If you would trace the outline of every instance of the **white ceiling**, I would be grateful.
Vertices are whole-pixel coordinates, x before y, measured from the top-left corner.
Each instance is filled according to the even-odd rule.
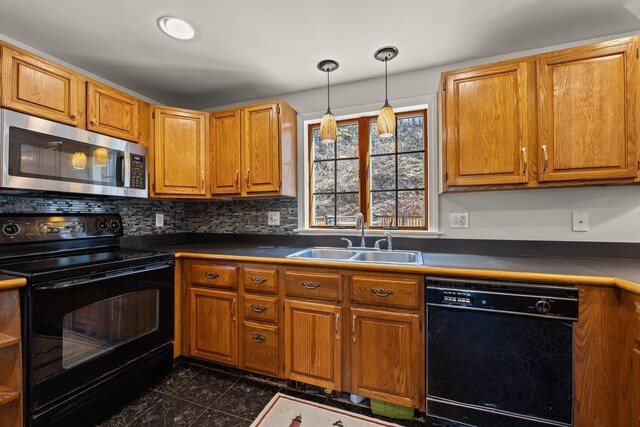
[[[374,51],[381,46],[396,45],[401,53],[389,66],[389,72],[394,73],[630,31],[640,29],[640,0],[239,0],[56,0],[0,0],[0,33],[166,104],[198,108],[254,99],[323,86],[326,78],[315,67],[319,60],[329,58],[338,60],[341,68],[332,74],[333,82],[342,83],[380,76],[384,67],[373,58]],[[173,15],[190,21],[197,29],[197,39],[185,42],[171,39],[157,29],[156,20],[163,15]]]

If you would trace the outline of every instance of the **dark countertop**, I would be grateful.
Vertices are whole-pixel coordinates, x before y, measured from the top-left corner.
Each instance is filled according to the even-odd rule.
[[[552,281],[607,285],[616,285],[632,292],[640,293],[640,259],[608,258],[589,258],[526,256],[494,256],[423,252],[423,266],[396,266],[327,261],[285,259],[286,256],[305,248],[300,247],[272,246],[249,244],[218,244],[182,244],[153,247],[154,249],[174,252],[180,254],[210,255],[215,259],[244,260],[248,258],[262,258],[276,262],[299,265],[303,263],[319,267],[328,266],[349,269],[365,269],[441,275],[481,277],[490,277],[503,279]],[[249,259],[255,263],[261,260]]]

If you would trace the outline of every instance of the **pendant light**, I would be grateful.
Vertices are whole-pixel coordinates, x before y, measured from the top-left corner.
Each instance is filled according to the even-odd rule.
[[[378,136],[382,138],[386,138],[395,136],[396,128],[396,117],[394,112],[388,101],[388,91],[387,62],[395,58],[399,52],[397,48],[392,46],[388,46],[377,50],[374,55],[375,59],[385,63],[385,103],[379,113],[377,120],[377,128]]]
[[[329,73],[336,70],[339,66],[338,62],[330,59],[329,59],[318,62],[317,67],[319,70],[327,73],[327,110],[322,119],[320,126],[320,140],[327,143],[334,142],[336,139],[337,127],[335,118],[331,112],[330,108],[329,77]]]
[[[79,170],[83,170],[86,168],[87,162],[87,158],[85,153],[80,151],[76,152],[74,152],[71,157],[71,165],[73,169]]]

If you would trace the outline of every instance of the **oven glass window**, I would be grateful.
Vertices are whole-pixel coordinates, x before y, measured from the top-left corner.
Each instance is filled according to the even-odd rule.
[[[124,155],[122,151],[93,145],[14,127],[10,127],[9,132],[9,175],[20,177],[45,179],[59,181],[110,186],[122,186],[121,180]]]
[[[66,314],[63,319],[62,365],[66,369],[95,358],[109,351],[157,330],[159,321],[159,291],[155,289],[149,289],[120,295],[85,306]]]

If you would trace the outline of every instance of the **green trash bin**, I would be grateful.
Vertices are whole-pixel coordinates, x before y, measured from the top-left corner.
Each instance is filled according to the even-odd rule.
[[[395,419],[412,420],[414,415],[414,408],[395,404],[374,399],[370,399],[371,410],[373,414]]]

